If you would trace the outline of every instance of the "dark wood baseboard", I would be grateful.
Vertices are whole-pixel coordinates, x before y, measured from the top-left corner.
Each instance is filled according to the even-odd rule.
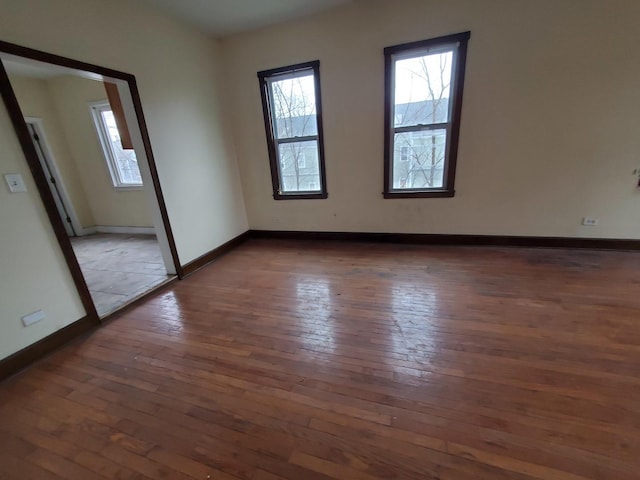
[[[99,324],[92,320],[90,316],[85,317],[57,331],[35,343],[1,360],[0,361],[0,381],[19,372],[67,343],[83,334],[99,327]]]
[[[351,232],[278,231],[258,230],[248,230],[213,250],[184,265],[183,272],[186,276],[209,264],[251,238],[276,239],[368,242],[408,244],[524,247],[596,249],[619,250],[640,250],[640,240],[630,239],[579,238],[571,237],[542,237],[520,236],[478,235],[419,234]],[[14,354],[0,361],[0,380],[13,375],[77,337],[100,326],[88,316],[71,324]],[[106,317],[103,321],[113,320],[126,311],[160,292],[174,282],[170,281],[136,300],[124,308]]]
[[[250,230],[251,238],[268,238],[273,239],[341,241],[376,242],[405,244],[446,245],[491,246],[554,248],[604,249],[611,250],[640,250],[640,240],[630,239],[615,239],[564,237],[511,236],[491,235],[434,234],[377,233],[357,232],[327,232]]]
[[[231,250],[235,248],[247,240],[251,237],[251,231],[249,230],[233,238],[227,242],[182,266],[183,278],[193,273],[203,267],[214,261]]]
[[[0,381],[24,369],[58,349],[69,342],[91,330],[99,328],[104,323],[112,321],[139,304],[160,293],[166,288],[172,285],[179,277],[175,277],[156,287],[128,304],[105,317],[98,322],[89,315],[55,332],[48,336],[0,361]]]
[[[117,318],[127,311],[161,292],[166,288],[172,285],[177,277],[159,286],[120,309],[107,316],[98,323],[97,316],[87,316],[61,329],[0,361],[0,381],[24,369],[72,340],[93,329],[97,328],[103,323],[111,321]],[[250,237],[250,230],[240,235],[202,256],[183,266],[183,277],[190,274],[210,263],[239,245]]]

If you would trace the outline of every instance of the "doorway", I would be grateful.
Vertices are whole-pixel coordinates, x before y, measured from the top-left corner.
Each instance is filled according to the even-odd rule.
[[[88,315],[104,318],[173,278],[182,274],[158,178],[134,77],[128,74],[40,52],[0,41],[0,90],[46,210]]]
[[[64,185],[61,179],[59,171],[54,161],[51,148],[47,142],[42,120],[38,118],[28,117],[25,120],[42,168],[47,178],[49,187],[52,195],[68,236],[73,237],[77,236],[76,230],[71,219],[71,215],[75,215],[73,211],[67,194],[64,190]]]
[[[30,65],[28,69],[12,60],[7,60],[5,67],[22,110],[36,151],[60,216],[63,222],[99,316],[104,317],[170,279],[163,261],[144,190],[144,181],[121,103],[115,84],[49,69],[44,66]],[[121,116],[118,122],[118,109]]]

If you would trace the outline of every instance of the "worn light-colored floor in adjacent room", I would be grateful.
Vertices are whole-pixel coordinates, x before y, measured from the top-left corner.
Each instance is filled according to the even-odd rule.
[[[97,234],[71,239],[73,247],[98,312],[101,318],[169,279],[163,261],[157,240],[155,235],[110,234]]]

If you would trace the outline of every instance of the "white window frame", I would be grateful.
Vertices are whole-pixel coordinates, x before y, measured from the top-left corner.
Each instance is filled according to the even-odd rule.
[[[306,168],[306,160],[305,153],[301,152],[298,157],[297,162],[298,168]]]
[[[116,159],[116,155],[113,150],[113,146],[109,140],[109,135],[101,113],[106,110],[113,111],[108,101],[102,101],[100,102],[92,102],[89,104],[91,113],[94,121],[94,125],[99,139],[102,151],[112,182],[114,188],[120,190],[142,190],[144,186],[142,181],[139,183],[127,183],[123,182],[120,173]]]

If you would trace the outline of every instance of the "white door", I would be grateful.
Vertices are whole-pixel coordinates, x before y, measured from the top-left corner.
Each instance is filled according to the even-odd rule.
[[[69,212],[70,209],[66,206],[59,187],[60,181],[56,174],[52,161],[48,156],[48,149],[44,143],[45,142],[43,133],[39,130],[43,128],[34,121],[27,120],[27,125],[42,168],[48,180],[48,184],[56,204],[57,209],[65,227],[66,232],[68,236],[76,236]]]

